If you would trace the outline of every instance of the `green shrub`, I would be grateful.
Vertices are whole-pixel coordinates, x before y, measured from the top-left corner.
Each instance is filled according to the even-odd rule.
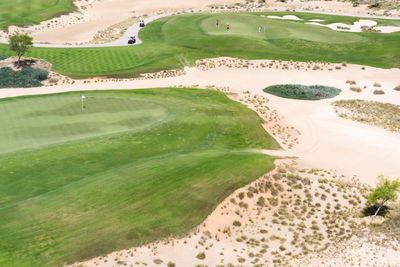
[[[41,81],[48,79],[48,72],[44,70],[31,68],[24,68],[19,71],[15,71],[8,67],[4,67],[0,69],[0,88],[11,88],[22,87],[26,88],[31,87],[37,87],[42,86]]]
[[[359,2],[358,1],[354,1],[356,2],[353,2],[353,7],[358,7],[359,6]]]
[[[8,58],[8,56],[4,55],[0,55],[0,60],[3,60]]]
[[[341,91],[340,89],[332,87],[317,85],[313,85],[309,86],[296,84],[283,84],[279,85],[275,85],[267,87],[262,91],[281,97],[293,99],[308,100],[318,100],[327,98],[331,98],[337,96]]]

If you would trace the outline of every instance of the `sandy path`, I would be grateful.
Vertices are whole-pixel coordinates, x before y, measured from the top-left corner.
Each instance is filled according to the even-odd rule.
[[[137,80],[94,82],[86,83],[79,81],[72,85],[58,86],[24,89],[0,89],[0,98],[24,95],[43,94],[68,91],[117,89],[131,89],[176,86],[182,85],[187,86],[198,85],[202,87],[213,85],[220,87],[229,87],[231,91],[239,93],[249,91],[253,94],[264,95],[270,99],[268,105],[277,110],[285,119],[289,126],[293,126],[300,131],[299,144],[281,155],[299,157],[300,163],[307,168],[317,166],[327,169],[336,169],[349,176],[358,175],[362,181],[371,184],[375,184],[377,175],[384,174],[395,178],[400,172],[400,135],[383,129],[340,118],[331,106],[331,102],[341,99],[356,99],[373,100],[400,105],[400,92],[392,90],[400,83],[400,69],[382,69],[367,67],[363,71],[359,65],[349,65],[339,70],[287,70],[271,68],[257,69],[238,69],[223,67],[203,71],[196,68],[186,68],[187,75],[177,77],[148,80]],[[262,92],[264,87],[279,83],[319,84],[338,87],[343,91],[340,95],[333,99],[318,101],[302,101],[279,98]],[[358,86],[367,86],[362,93],[351,92],[345,80],[356,80]],[[381,82],[385,95],[373,95],[373,82]]]

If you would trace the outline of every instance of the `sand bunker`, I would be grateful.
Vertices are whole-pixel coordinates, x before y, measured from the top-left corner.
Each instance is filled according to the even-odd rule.
[[[303,19],[296,17],[298,16],[292,15],[285,15],[281,17],[279,16],[266,16],[269,18],[277,19],[292,20],[301,20]]]
[[[339,31],[356,32],[371,31],[375,31],[385,33],[389,33],[396,32],[400,31],[400,27],[392,26],[383,26],[373,27],[378,24],[377,23],[376,21],[368,20],[358,20],[352,25],[350,25],[342,23],[334,23],[325,25],[317,22],[308,22],[305,24],[319,25],[317,26],[327,27],[333,30]],[[312,20],[315,21],[317,20]]]

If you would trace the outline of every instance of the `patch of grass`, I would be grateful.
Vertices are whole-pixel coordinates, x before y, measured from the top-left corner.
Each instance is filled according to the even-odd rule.
[[[306,24],[298,21],[288,21],[265,18],[268,15],[277,15],[272,12],[264,13],[187,14],[165,17],[148,24],[139,34],[142,44],[133,46],[97,48],[32,48],[27,56],[45,59],[53,64],[53,70],[72,77],[80,78],[98,76],[131,77],[137,77],[140,73],[153,72],[166,69],[181,69],[185,65],[193,65],[197,59],[223,56],[227,56],[250,59],[270,59],[343,63],[343,62],[389,68],[394,67],[400,67],[400,51],[397,46],[400,41],[400,33],[387,34],[338,32],[324,27]],[[355,17],[346,17],[317,14],[293,13],[310,19],[323,17],[327,23],[333,21],[352,22],[359,19]],[[215,24],[216,19],[220,21],[221,25],[227,22],[231,25],[231,31],[227,32],[221,27],[216,29]],[[6,45],[0,45],[0,54],[13,55]],[[257,26],[266,24],[267,29],[265,33],[258,33]],[[380,20],[379,22],[390,24],[396,26],[397,20]],[[283,12],[279,15],[294,14],[291,12]]]
[[[273,167],[272,157],[247,151],[258,148],[278,148],[277,144],[262,127],[260,118],[252,111],[216,91],[195,89],[165,89],[77,92],[49,95],[12,98],[0,100],[0,123],[2,127],[0,134],[0,216],[2,220],[0,227],[0,266],[56,266],[83,260],[121,249],[139,245],[169,236],[185,233],[203,221],[210,212],[224,199],[235,190],[258,178]],[[86,96],[85,109],[81,111],[81,94]]]
[[[16,25],[37,24],[43,21],[51,18],[58,15],[67,13],[76,10],[75,6],[72,4],[73,0],[60,0],[56,1],[50,0],[2,0],[0,3],[0,28],[4,28],[9,25]]]
[[[294,84],[282,84],[280,85],[275,85],[267,87],[263,91],[277,96],[286,98],[304,100],[318,100],[327,98],[331,98],[337,96],[342,90],[332,87],[317,85],[308,86],[304,85]]]

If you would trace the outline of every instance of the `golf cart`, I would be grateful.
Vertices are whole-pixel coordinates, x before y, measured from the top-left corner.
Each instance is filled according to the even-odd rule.
[[[144,27],[145,25],[145,24],[144,20],[140,20],[139,25],[140,27]]]
[[[136,43],[136,37],[135,36],[131,36],[128,41],[128,44],[132,44]]]

